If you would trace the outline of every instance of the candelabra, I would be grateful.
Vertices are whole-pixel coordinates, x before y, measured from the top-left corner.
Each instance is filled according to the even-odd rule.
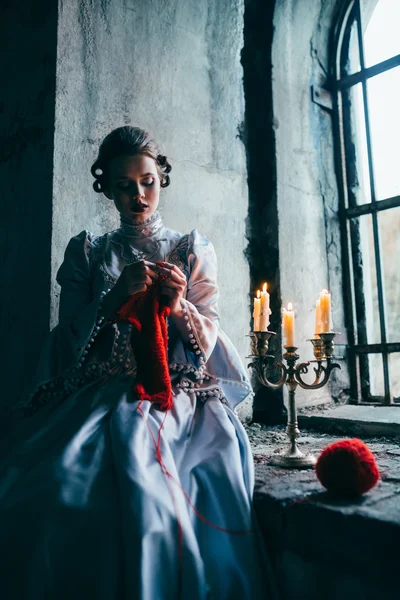
[[[248,366],[252,368],[261,384],[275,390],[287,384],[289,394],[287,432],[290,442],[288,449],[272,457],[269,464],[289,468],[305,468],[314,466],[316,462],[316,457],[310,454],[306,455],[301,452],[297,446],[296,439],[300,434],[297,419],[295,396],[297,386],[309,390],[322,388],[328,381],[332,370],[336,368],[340,369],[340,365],[333,362],[334,341],[335,332],[315,334],[314,338],[310,339],[313,346],[315,360],[296,364],[300,357],[296,352],[298,348],[294,346],[284,346],[285,350],[283,357],[287,364],[279,361],[275,363],[275,356],[268,353],[270,338],[276,334],[270,331],[258,331],[250,333],[252,355],[246,358],[251,358],[252,362]],[[301,376],[308,373],[311,363],[317,363],[314,367],[315,376],[313,383],[306,383]],[[268,377],[268,372],[272,366],[278,373],[279,380],[271,381]]]

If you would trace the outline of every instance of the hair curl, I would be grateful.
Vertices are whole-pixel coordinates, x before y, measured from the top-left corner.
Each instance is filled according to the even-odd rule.
[[[100,146],[98,156],[91,168],[91,173],[95,179],[93,185],[93,189],[98,193],[102,192],[107,188],[108,170],[109,163],[118,156],[144,154],[154,159],[160,180],[160,186],[164,188],[170,185],[170,178],[168,174],[172,168],[166,156],[162,155],[158,145],[150,133],[138,127],[128,126],[122,126],[111,131],[104,139]]]

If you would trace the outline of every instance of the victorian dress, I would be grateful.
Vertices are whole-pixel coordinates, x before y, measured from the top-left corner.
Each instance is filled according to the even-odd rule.
[[[253,600],[273,598],[268,560],[252,509],[253,463],[248,439],[234,408],[252,392],[242,363],[230,340],[219,327],[217,304],[218,298],[216,257],[212,244],[196,230],[185,236],[164,226],[158,212],[140,226],[122,220],[119,229],[98,237],[84,231],[70,240],[56,278],[61,287],[59,323],[51,332],[41,357],[37,385],[22,408],[25,417],[0,440],[0,597],[5,600]],[[160,259],[178,265],[188,278],[182,319],[168,319],[168,356],[174,406],[166,413],[150,401],[139,402],[133,391],[137,363],[130,339],[131,323],[99,319],[102,298],[117,280],[124,266],[142,258],[154,262]],[[157,460],[156,439],[163,461]]]

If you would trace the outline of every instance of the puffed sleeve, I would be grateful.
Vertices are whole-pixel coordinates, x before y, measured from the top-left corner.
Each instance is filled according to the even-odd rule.
[[[36,378],[36,383],[38,384],[58,376],[65,370],[77,362],[83,348],[91,336],[96,323],[100,302],[100,297],[93,297],[92,275],[90,265],[89,254],[94,235],[87,231],[83,231],[70,240],[65,251],[64,260],[57,274],[57,281],[61,287],[59,314],[59,324],[51,331],[42,353]]]
[[[217,339],[219,327],[218,304],[219,292],[217,284],[217,260],[213,244],[204,236],[194,229],[189,235],[187,255],[187,262],[189,271],[186,298],[181,300],[183,316],[174,318],[174,324],[185,347],[185,359],[193,365],[198,366],[205,363],[213,351]]]
[[[187,260],[188,271],[187,296],[182,301],[183,315],[174,319],[173,326],[169,329],[171,336],[171,356],[170,369],[180,374],[179,386],[193,389],[201,399],[214,395],[226,402],[231,408],[235,407],[252,393],[251,386],[242,362],[229,337],[220,329],[218,308],[219,292],[217,281],[217,260],[213,245],[207,238],[194,229],[188,237]]]
[[[92,279],[89,258],[89,254],[93,237],[91,233],[83,230],[81,233],[71,239],[68,244],[64,256],[64,260],[57,273],[56,279],[61,288],[59,311],[59,324],[69,323],[73,332],[79,337],[82,332],[84,334],[85,325],[92,319],[85,318],[86,309],[89,308],[93,300],[92,293]]]

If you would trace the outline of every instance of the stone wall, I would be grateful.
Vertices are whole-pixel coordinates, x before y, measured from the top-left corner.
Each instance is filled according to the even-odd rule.
[[[13,404],[21,396],[35,369],[38,349],[48,330],[50,302],[50,262],[52,207],[52,186],[57,11],[56,2],[23,0],[17,3],[5,2],[1,4],[0,27],[0,78],[1,82],[0,103],[0,256],[1,285],[0,314],[0,378],[1,382],[0,407]]]
[[[332,112],[312,101],[312,86],[323,86],[327,81],[331,59],[329,41],[336,13],[340,6],[339,2],[318,0],[280,0],[276,5],[274,16],[274,36],[272,48],[273,82],[273,114],[276,143],[277,197],[280,242],[279,252],[282,306],[293,301],[296,315],[296,340],[302,360],[312,358],[311,343],[306,341],[314,332],[316,298],[322,288],[329,288],[332,295],[334,329],[342,334],[337,341],[346,344],[341,267],[341,248],[338,215],[338,191],[335,173],[332,125]],[[349,384],[346,364],[342,361],[342,371],[332,373],[330,385],[315,392],[298,391],[299,404],[314,402],[318,403],[331,400],[331,394],[336,395]]]
[[[246,250],[250,271],[250,298],[252,303],[256,290],[260,288],[263,282],[267,281],[270,295],[271,318],[269,329],[278,333],[271,348],[279,353],[281,345],[281,316],[280,275],[279,252],[280,236],[278,219],[276,169],[276,148],[273,112],[273,85],[271,51],[273,36],[273,19],[275,3],[262,0],[246,0],[244,18],[244,43],[241,57],[244,73],[243,84],[245,96],[245,125],[241,133],[246,145],[249,197],[249,208],[246,231],[248,243]],[[266,423],[277,423],[285,420],[282,390],[274,390],[261,386],[253,376],[253,385],[256,392],[254,402],[254,420]]]
[[[271,329],[277,332],[273,350],[278,356],[282,348],[280,307],[292,300],[296,313],[296,342],[300,349],[302,361],[313,358],[311,343],[305,341],[314,334],[315,299],[323,287],[329,287],[332,293],[334,310],[333,317],[335,329],[341,333],[338,342],[346,343],[342,294],[340,229],[337,215],[338,193],[335,171],[331,112],[314,103],[311,94],[312,86],[326,85],[331,59],[330,36],[340,3],[335,0],[315,1],[278,0],[266,3],[261,0],[245,0],[243,64],[246,117],[243,136],[246,141],[249,191],[249,214],[247,224],[248,254],[252,292],[263,282],[268,281],[271,297]],[[260,422],[276,423],[283,419],[281,393],[258,386],[255,380],[256,389],[255,415]],[[345,363],[342,363],[342,372],[332,374],[330,385],[317,392],[298,392],[298,404],[327,402],[350,385]]]

